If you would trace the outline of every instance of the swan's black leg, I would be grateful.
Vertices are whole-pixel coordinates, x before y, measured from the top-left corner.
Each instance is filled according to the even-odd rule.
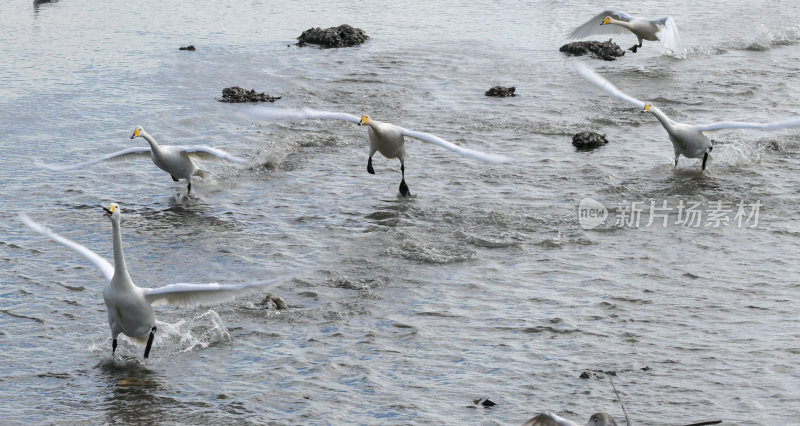
[[[370,156],[368,160],[367,169],[368,173],[371,174],[375,174],[372,164],[372,156]]]
[[[171,177],[174,182],[178,182],[179,180],[179,179],[172,175],[171,176]]]
[[[117,339],[112,339],[112,358],[114,357],[116,348],[117,348]]]
[[[705,170],[706,166],[706,164],[708,157],[708,151],[704,153],[704,155],[702,165],[702,170]]]
[[[188,186],[187,195],[191,192],[191,182],[188,182]]]
[[[399,188],[399,189],[401,196],[408,196],[410,193],[409,189],[404,179],[404,164],[401,163],[401,171],[402,175],[401,182]]]
[[[154,334],[157,330],[156,327],[153,327],[150,332],[148,340],[146,346],[144,354],[144,357],[146,360],[149,356],[150,351],[154,336]]]

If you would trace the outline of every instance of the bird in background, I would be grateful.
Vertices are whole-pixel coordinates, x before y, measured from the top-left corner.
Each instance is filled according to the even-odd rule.
[[[674,148],[674,166],[677,167],[679,157],[682,155],[688,158],[702,158],[701,170],[705,170],[709,156],[713,148],[712,141],[707,137],[707,133],[718,130],[729,129],[741,129],[774,130],[793,127],[800,127],[800,118],[795,118],[765,123],[743,122],[724,121],[703,125],[698,125],[681,123],[671,119],[661,110],[651,103],[644,102],[626,94],[586,65],[576,61],[574,65],[578,73],[588,81],[610,95],[639,108],[644,113],[651,113],[657,118],[668,134]]]
[[[375,173],[372,163],[372,158],[376,152],[380,152],[385,158],[392,159],[397,158],[401,164],[401,179],[399,191],[402,196],[410,196],[410,191],[405,181],[405,163],[408,156],[405,145],[405,137],[410,137],[434,144],[459,154],[465,157],[491,163],[503,163],[511,161],[508,157],[495,154],[490,154],[456,145],[432,134],[422,132],[412,131],[396,125],[375,120],[368,115],[357,116],[345,113],[313,110],[308,108],[300,110],[289,110],[277,108],[261,107],[253,107],[245,111],[245,115],[252,118],[267,120],[291,120],[296,121],[314,119],[341,120],[367,126],[370,144],[370,148],[367,165],[367,172],[371,174]]]
[[[605,10],[567,34],[567,38],[578,39],[601,34],[622,34],[633,33],[637,38],[639,43],[627,49],[635,53],[642,45],[643,40],[654,41],[660,41],[665,48],[677,54],[680,46],[680,39],[675,21],[670,17],[655,19],[637,18],[620,11],[610,10]]]
[[[41,166],[53,171],[62,171],[78,169],[108,160],[122,160],[149,155],[156,166],[168,173],[175,183],[184,178],[187,182],[187,194],[191,193],[193,176],[205,177],[207,173],[198,167],[193,159],[214,159],[225,160],[237,163],[245,163],[245,159],[231,155],[222,150],[207,146],[177,146],[159,145],[154,138],[141,127],[137,125],[130,139],[141,137],[148,143],[148,147],[133,147],[122,150],[80,163],[61,165],[40,163]]]
[[[144,358],[148,359],[156,330],[155,316],[152,306],[163,304],[170,304],[175,306],[190,307],[222,303],[238,297],[262,291],[286,279],[285,277],[278,277],[268,280],[236,284],[221,284],[215,283],[199,284],[179,283],[156,288],[145,288],[137,286],[133,281],[128,271],[123,252],[121,230],[121,210],[118,204],[112,202],[108,208],[104,208],[111,221],[114,262],[113,267],[108,261],[84,246],[61,236],[23,214],[19,217],[28,228],[57,242],[81,255],[97,268],[106,281],[103,293],[112,339],[112,359],[117,347],[117,339],[120,332],[140,344],[145,344]]]

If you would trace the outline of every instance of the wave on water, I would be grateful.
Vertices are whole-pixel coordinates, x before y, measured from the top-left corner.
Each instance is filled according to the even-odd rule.
[[[692,55],[719,55],[724,54],[730,51],[748,51],[761,52],[770,50],[777,47],[790,46],[800,44],[800,26],[793,26],[777,30],[768,28],[763,25],[760,30],[748,36],[724,43],[718,46],[693,46],[688,49],[688,53]]]

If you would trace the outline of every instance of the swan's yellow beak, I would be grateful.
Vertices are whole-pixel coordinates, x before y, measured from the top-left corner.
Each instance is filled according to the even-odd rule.
[[[611,19],[610,17],[605,17],[603,21],[600,25],[602,25],[609,24]]]
[[[357,124],[362,125],[363,125],[367,123],[367,120],[370,118],[366,115],[362,115],[360,122]]]
[[[649,112],[650,108],[651,108],[651,105],[649,104],[645,104],[643,108],[642,112]]]
[[[140,131],[139,129],[135,129],[131,137],[132,140],[140,135]]]
[[[114,213],[114,212],[117,208],[117,204],[115,203],[111,203],[108,208],[104,207],[103,208],[108,216],[109,215],[110,215]]]

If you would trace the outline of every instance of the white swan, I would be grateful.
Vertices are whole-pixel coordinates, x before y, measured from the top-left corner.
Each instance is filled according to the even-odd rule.
[[[581,426],[579,423],[566,419],[555,414],[547,412],[549,413],[541,413],[525,422],[522,426]],[[613,417],[606,413],[599,412],[592,415],[586,425],[587,426],[619,426]]]
[[[643,40],[654,41],[659,40],[665,48],[677,53],[680,45],[680,39],[676,25],[671,17],[666,17],[653,20],[633,17],[623,12],[611,10],[605,10],[568,34],[568,37],[576,39],[598,34],[622,34],[632,32],[638,39],[638,44],[628,49],[636,53]]]
[[[264,107],[253,107],[245,111],[246,115],[252,118],[271,120],[293,120],[324,119],[350,121],[360,125],[367,125],[370,143],[370,149],[367,167],[368,173],[373,174],[372,159],[375,152],[379,152],[385,157],[391,159],[396,158],[400,160],[402,177],[399,189],[401,195],[405,196],[411,194],[404,179],[404,164],[407,157],[405,146],[405,136],[432,143],[459,154],[465,157],[486,162],[499,163],[510,162],[509,158],[501,155],[485,153],[467,148],[461,147],[429,133],[413,131],[388,123],[372,120],[367,114],[359,117],[350,114],[315,110],[307,108],[298,111]]]
[[[595,85],[610,95],[615,97],[642,109],[642,112],[649,112],[654,114],[667,132],[673,145],[675,157],[675,166],[677,166],[679,156],[682,155],[688,158],[702,158],[702,169],[705,169],[708,157],[713,148],[712,144],[705,133],[716,130],[740,128],[764,130],[774,130],[800,126],[800,118],[764,123],[740,122],[718,122],[706,125],[696,125],[680,123],[671,119],[658,108],[649,103],[646,103],[626,94],[581,62],[575,62],[575,66],[578,72],[591,83]]]
[[[60,171],[76,169],[108,160],[121,160],[135,156],[150,155],[154,164],[161,169],[169,174],[175,182],[185,178],[188,184],[187,193],[191,193],[191,182],[192,176],[204,176],[205,172],[197,167],[192,158],[205,159],[222,159],[238,163],[243,163],[247,160],[232,155],[216,148],[205,146],[160,146],[141,126],[137,126],[130,138],[143,137],[148,143],[149,147],[137,147],[129,148],[81,163],[65,165],[41,164],[45,168],[55,171]]]
[[[20,217],[23,223],[32,230],[53,240],[80,254],[96,267],[107,281],[103,291],[103,296],[108,312],[108,319],[112,337],[112,358],[117,346],[117,338],[120,332],[141,343],[146,340],[144,358],[148,358],[154,335],[156,331],[155,318],[152,306],[166,304],[188,307],[220,303],[251,293],[260,291],[285,279],[280,277],[264,281],[236,284],[220,284],[216,283],[202,284],[173,284],[158,288],[142,288],[135,285],[128,272],[123,252],[120,224],[121,209],[113,202],[105,211],[110,215],[112,226],[114,261],[113,266],[106,260],[89,249],[57,234],[23,214]]]

